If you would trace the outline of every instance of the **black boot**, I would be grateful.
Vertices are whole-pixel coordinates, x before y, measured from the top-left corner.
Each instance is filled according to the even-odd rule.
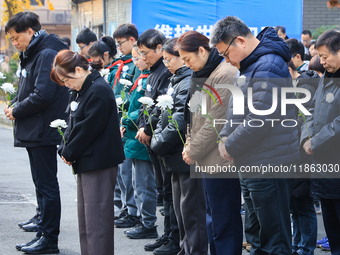
[[[27,243],[23,244],[18,244],[16,245],[16,249],[20,251],[21,249],[21,248],[32,245],[33,244],[39,240],[41,238],[36,236],[34,239]]]

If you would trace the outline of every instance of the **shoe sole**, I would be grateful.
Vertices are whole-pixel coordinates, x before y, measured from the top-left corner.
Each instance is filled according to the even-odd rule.
[[[54,250],[41,251],[33,252],[20,250],[22,251],[26,254],[59,254],[60,252],[60,250],[58,249]]]
[[[141,236],[135,236],[127,234],[126,235],[126,236],[132,239],[154,239],[158,238],[158,235],[152,235],[140,237]]]

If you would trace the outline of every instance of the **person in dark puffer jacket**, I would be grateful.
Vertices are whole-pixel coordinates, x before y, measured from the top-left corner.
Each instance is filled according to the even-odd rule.
[[[59,119],[67,119],[66,109],[68,100],[68,90],[51,81],[50,76],[53,59],[60,50],[67,48],[66,44],[59,40],[55,34],[48,34],[45,30],[41,30],[41,26],[38,15],[32,12],[20,12],[13,16],[6,24],[5,31],[12,43],[20,51],[20,59],[21,75],[19,80],[17,97],[10,103],[15,107],[5,107],[5,113],[8,118],[15,121],[14,132],[14,147],[25,147],[29,155],[32,178],[35,186],[38,205],[41,212],[41,220],[37,223],[38,227],[37,236],[29,243],[16,245],[16,249],[29,253],[52,253],[59,252],[58,245],[58,237],[60,230],[61,207],[59,187],[57,176],[57,160],[56,156],[57,150],[56,146],[60,143],[61,137],[56,130],[49,126],[50,122]]]
[[[277,35],[273,28],[265,28],[256,38],[251,32],[247,25],[236,17],[229,16],[217,22],[213,30],[210,44],[217,47],[218,51],[223,55],[226,61],[237,67],[240,71],[240,75],[235,85],[244,93],[244,102],[248,102],[247,90],[251,87],[253,91],[252,98],[254,108],[260,110],[270,109],[272,105],[273,88],[277,88],[279,92],[281,88],[292,87],[290,75],[286,64],[291,58],[288,46]],[[220,134],[224,142],[219,144],[219,150],[222,157],[228,160],[234,159],[234,163],[241,171],[246,167],[276,166],[293,164],[299,159],[298,136],[298,127],[284,127],[278,122],[273,125],[264,119],[296,119],[294,107],[287,106],[287,115],[281,117],[281,93],[278,94],[278,105],[275,111],[269,115],[260,115],[250,112],[248,105],[244,104],[244,114],[234,114],[233,103],[234,98],[230,100],[226,119],[229,121],[224,127]],[[251,245],[251,254],[290,255],[292,251],[290,217],[290,203],[292,187],[292,180],[280,178],[264,178],[260,175],[254,176],[259,178],[252,178],[246,173],[240,171],[239,176],[245,202],[245,211],[250,216],[246,219],[245,228],[246,239]],[[264,121],[264,125],[260,127],[252,127],[247,124],[249,120],[258,119]],[[233,119],[234,125],[229,124]]]

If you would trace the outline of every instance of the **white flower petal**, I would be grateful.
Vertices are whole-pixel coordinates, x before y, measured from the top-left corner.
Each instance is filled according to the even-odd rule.
[[[190,112],[197,114],[198,114],[201,108],[202,100],[202,96],[201,92],[197,91],[195,91],[195,92],[192,96],[188,104]]]
[[[326,100],[328,103],[332,103],[333,102],[335,98],[333,93],[328,93],[326,96]]]
[[[78,108],[79,103],[78,103],[74,101],[73,100],[70,104],[71,111],[76,111]]]
[[[110,72],[110,70],[108,69],[101,69],[99,72],[101,75],[103,77],[109,74]]]
[[[123,72],[127,72],[129,70],[129,66],[125,65],[124,65],[122,70]]]
[[[2,72],[0,72],[0,79],[5,79],[6,78]]]
[[[117,106],[118,106],[122,105],[124,101],[123,100],[121,97],[117,97],[119,98],[116,98],[116,102]]]
[[[132,82],[126,79],[120,79],[120,81],[119,81],[122,85],[127,86],[131,86],[132,84]]]
[[[150,92],[152,91],[152,86],[149,84],[147,84],[146,89],[149,93]]]
[[[148,97],[142,97],[137,100],[142,103],[142,104],[148,106],[146,107],[151,107],[153,104],[154,106],[154,102],[152,98]]]
[[[50,123],[50,127],[55,128],[67,128],[68,125],[67,124],[65,120],[58,119],[56,120],[55,120]]]
[[[173,98],[169,95],[160,95],[157,99],[158,104],[157,102],[156,106],[162,108],[162,110],[166,110],[167,108],[172,109],[174,102],[173,103]]]
[[[1,86],[0,87],[5,93],[7,93],[11,94],[15,93],[15,89],[12,83],[5,83]]]

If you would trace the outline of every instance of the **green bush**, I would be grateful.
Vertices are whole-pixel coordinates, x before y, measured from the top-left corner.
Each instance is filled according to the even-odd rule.
[[[311,30],[313,38],[313,39],[317,39],[322,33],[328,30],[333,29],[338,27],[338,25],[322,25],[322,26],[315,29]]]

